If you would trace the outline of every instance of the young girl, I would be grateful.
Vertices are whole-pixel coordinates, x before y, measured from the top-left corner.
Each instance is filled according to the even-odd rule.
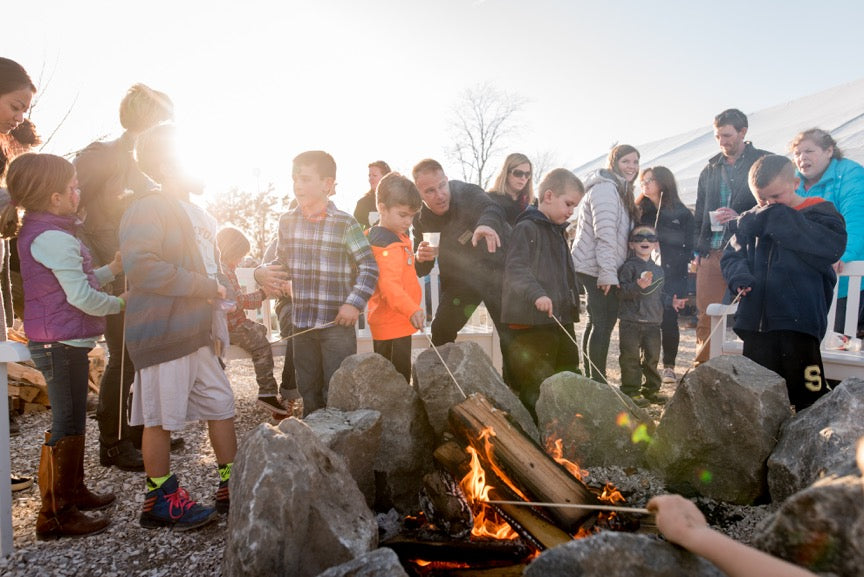
[[[4,219],[17,219],[16,206],[26,211],[18,236],[18,248],[24,285],[25,303],[24,327],[34,363],[46,378],[52,413],[52,428],[42,448],[39,477],[42,504],[37,521],[36,532],[39,539],[92,534],[104,530],[110,522],[107,517],[92,518],[79,511],[103,509],[115,500],[114,494],[102,495],[90,492],[84,484],[83,468],[89,365],[88,354],[105,328],[104,315],[119,313],[124,307],[125,299],[100,292],[97,287],[113,279],[122,267],[119,256],[107,266],[93,271],[89,251],[75,236],[79,198],[77,179],[72,164],[59,156],[27,153],[19,157],[10,165],[7,181],[13,207],[4,214]]]
[[[532,181],[532,164],[526,155],[519,153],[511,153],[506,158],[501,170],[489,192],[489,196],[504,209],[509,225],[514,226],[519,215],[528,206],[534,204],[534,193]]]
[[[639,219],[633,195],[633,183],[638,175],[640,154],[632,145],[622,144],[614,147],[608,155],[607,167],[589,176],[585,183],[586,195],[579,209],[575,236],[572,246],[572,255],[579,282],[586,291],[589,318],[583,336],[583,351],[585,355],[585,375],[598,382],[606,383],[606,365],[610,340],[618,315],[618,270],[628,256],[628,236],[634,222]]]
[[[560,371],[578,372],[579,354],[572,325],[578,321],[578,294],[575,275],[564,232],[567,221],[584,195],[583,185],[573,173],[564,169],[556,169],[546,175],[539,187],[538,209],[530,206],[519,216],[507,249],[501,320],[511,328],[511,340],[507,346],[506,354],[511,376],[511,386],[518,391],[521,400],[536,421],[535,406],[543,380]]]

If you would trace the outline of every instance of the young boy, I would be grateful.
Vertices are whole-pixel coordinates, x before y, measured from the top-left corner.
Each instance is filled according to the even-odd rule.
[[[421,198],[414,183],[400,174],[391,172],[379,180],[376,197],[379,222],[369,230],[368,238],[379,269],[378,284],[368,304],[368,321],[373,338],[373,350],[388,359],[410,384],[411,376],[411,335],[424,328],[425,314],[420,305],[422,293],[414,266],[413,244],[407,233],[414,217],[421,208]]]
[[[792,163],[786,156],[769,155],[756,160],[749,173],[750,186],[758,206],[740,215],[736,231],[724,253],[721,266],[730,290],[741,297],[733,329],[742,338],[744,355],[785,378],[791,404],[799,411],[810,405],[828,391],[819,348],[827,328],[827,313],[832,299],[836,276],[832,267],[844,252],[847,238],[844,220],[832,204],[818,197],[804,198],[795,193],[798,183]]]
[[[324,151],[307,151],[294,158],[292,171],[297,207],[289,210],[280,218],[276,261],[255,270],[256,279],[266,290],[279,291],[281,279],[291,279],[293,295],[294,358],[297,387],[303,400],[303,416],[326,406],[329,379],[345,358],[356,353],[357,344],[354,326],[361,312],[374,291],[378,275],[378,268],[368,242],[360,226],[352,216],[338,209],[329,199],[335,185],[336,165],[332,157]],[[281,265],[285,272],[272,272],[272,265]]]
[[[654,229],[649,226],[638,226],[631,231],[628,244],[631,254],[619,270],[619,335],[621,379],[621,390],[633,399],[638,406],[645,407],[653,403],[663,405],[668,399],[659,393],[661,378],[657,367],[661,348],[661,326],[665,302],[662,289],[664,282],[663,269],[651,259],[651,253],[658,247],[658,238]]]
[[[507,251],[503,285],[502,322],[507,324],[512,337],[506,348],[512,386],[536,421],[535,406],[543,380],[557,372],[566,371],[579,372],[579,352],[575,342],[574,323],[578,321],[578,291],[574,269],[565,235],[566,223],[584,195],[584,188],[580,180],[567,169],[555,169],[545,176],[538,189],[538,208],[528,206],[517,219]]]
[[[224,313],[215,310],[214,301],[226,298],[228,291],[217,279],[219,261],[215,241],[217,227],[214,218],[188,200],[191,183],[180,167],[175,128],[170,125],[158,125],[143,133],[137,140],[136,153],[139,168],[162,187],[160,191],[141,196],[126,210],[119,229],[120,249],[129,286],[126,314],[126,344],[136,369],[130,424],[144,425],[142,448],[147,490],[140,523],[145,528],[172,526],[176,531],[197,528],[213,520],[216,511],[227,512],[230,504],[228,482],[237,447],[234,424],[234,395],[216,352],[229,343]],[[215,510],[192,501],[170,470],[170,432],[183,429],[187,421],[206,419],[220,477]]]
[[[236,275],[236,270],[240,262],[248,253],[251,247],[248,238],[238,229],[231,227],[225,227],[218,232],[216,238],[221,257],[223,272],[231,284],[236,302],[236,308],[227,315],[230,342],[242,348],[251,355],[258,385],[258,405],[274,414],[276,418],[287,416],[289,412],[278,398],[277,391],[278,386],[273,373],[274,363],[267,327],[246,317],[244,310],[254,310],[260,308],[263,300],[269,297],[260,289],[250,293],[244,293]]]

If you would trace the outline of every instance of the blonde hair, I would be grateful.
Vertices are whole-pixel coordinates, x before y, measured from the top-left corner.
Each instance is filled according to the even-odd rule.
[[[52,194],[64,191],[75,176],[74,166],[64,158],[50,154],[25,153],[17,158],[10,164],[6,181],[11,200],[0,216],[0,231],[7,238],[15,235],[20,224],[18,208],[22,208],[26,211],[44,211],[49,205]]]
[[[507,178],[512,170],[516,167],[522,164],[528,164],[530,168],[529,170],[533,171],[533,165],[527,156],[521,153],[512,153],[507,156],[503,165],[493,185],[489,192],[492,194],[511,196],[511,193],[519,193],[517,196],[524,194],[527,198],[527,205],[533,204],[534,198],[534,191],[532,178],[528,178],[524,191],[513,191],[508,184]]]
[[[242,259],[250,251],[251,247],[250,242],[243,232],[236,228],[232,227],[225,227],[218,231],[216,238],[218,248],[221,254],[222,260],[228,262]]]
[[[159,184],[163,183],[165,178],[164,169],[164,164],[176,161],[177,157],[176,143],[177,139],[177,132],[175,126],[171,124],[159,124],[144,131],[136,140],[135,157],[140,170]]]
[[[140,133],[161,122],[172,120],[174,115],[173,102],[166,94],[139,83],[130,87],[122,101],[119,110],[120,122],[124,129],[136,133]]]
[[[584,194],[585,190],[583,184],[579,178],[569,170],[562,168],[557,168],[546,174],[538,187],[540,195],[544,195],[547,190],[551,190],[555,196],[560,196],[564,194],[569,190],[575,190],[580,196]]]

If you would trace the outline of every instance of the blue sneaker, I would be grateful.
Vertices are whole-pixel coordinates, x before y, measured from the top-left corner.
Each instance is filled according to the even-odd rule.
[[[186,490],[180,487],[175,474],[171,476],[159,488],[147,492],[140,519],[140,525],[145,528],[152,528],[171,527],[177,531],[183,531],[195,529],[203,526],[216,519],[216,512],[214,508],[205,507],[190,499]]]

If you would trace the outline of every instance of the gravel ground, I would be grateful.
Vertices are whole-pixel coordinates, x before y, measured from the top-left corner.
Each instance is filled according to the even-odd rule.
[[[226,516],[199,531],[183,533],[166,530],[144,530],[138,524],[138,516],[144,496],[144,475],[100,466],[98,462],[98,430],[95,420],[88,419],[85,471],[89,487],[99,492],[114,491],[118,500],[108,511],[113,521],[105,532],[91,537],[43,542],[35,539],[35,520],[41,503],[37,487],[13,494],[12,509],[15,551],[11,557],[0,560],[0,575],[21,576],[93,575],[100,576],[140,575],[153,577],[194,573],[199,576],[220,575],[227,524]],[[208,504],[212,502],[218,481],[214,456],[207,440],[206,425],[189,424],[182,434],[186,446],[172,456],[172,469],[193,498]],[[251,362],[246,359],[229,363],[228,372],[236,394],[238,440],[261,422],[270,422],[269,415],[255,407],[256,387]],[[11,439],[11,458],[13,471],[35,477],[38,467],[41,437],[50,423],[49,412],[26,414],[19,418],[22,434]],[[591,481],[607,480],[617,484],[636,506],[663,487],[659,481],[641,471],[606,468],[591,471]],[[722,530],[739,539],[748,540],[754,524],[768,512],[766,507],[732,507],[706,503],[719,511],[715,521]],[[683,329],[679,357],[678,378],[696,355],[694,329]],[[615,333],[612,340],[608,370],[610,381],[617,383],[619,379],[617,337]],[[648,411],[656,421],[660,419],[661,408],[652,405]],[[671,395],[676,385],[664,384],[662,392]],[[281,360],[277,360],[276,375],[281,374]]]

